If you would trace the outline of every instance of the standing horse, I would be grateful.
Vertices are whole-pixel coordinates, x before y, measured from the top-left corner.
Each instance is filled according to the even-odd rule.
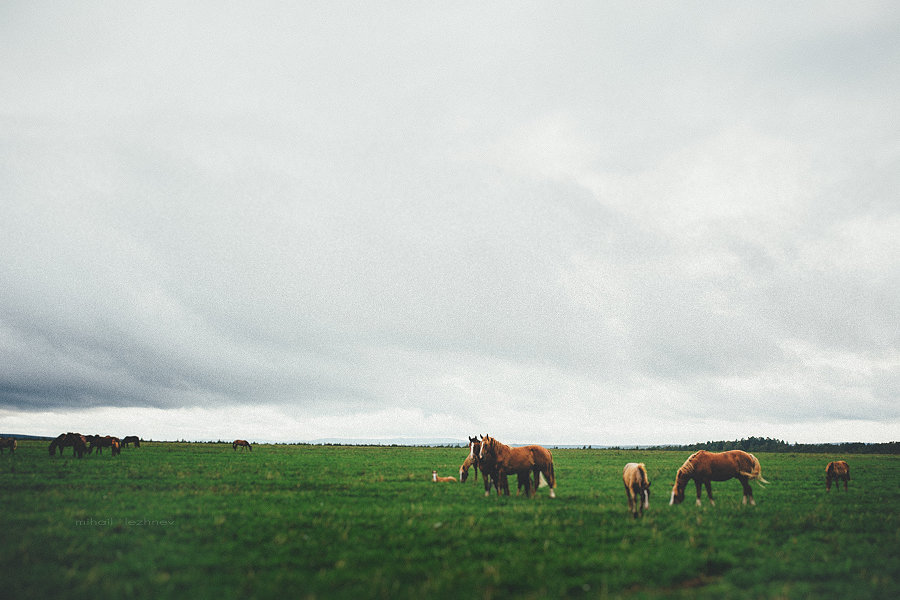
[[[87,443],[84,435],[76,433],[68,432],[57,436],[51,443],[49,447],[49,455],[54,457],[56,448],[59,448],[61,457],[63,452],[63,448],[69,446],[73,447],[73,455],[82,458],[87,450]]]
[[[501,488],[509,495],[507,479],[505,476],[501,479],[497,472],[495,461],[491,459],[483,459],[479,457],[480,451],[480,442],[477,437],[469,437],[469,447],[470,451],[460,468],[460,482],[466,482],[468,475],[468,469],[474,466],[477,478],[477,472],[480,467],[482,472],[482,476],[485,492],[485,496],[490,496],[490,491],[492,486],[498,489],[498,495]]]
[[[102,454],[103,448],[107,447],[111,449],[113,457],[119,454],[121,449],[121,443],[118,437],[110,436],[91,435],[93,436],[87,436],[87,439],[90,443],[89,454],[93,452],[94,448],[97,448],[99,454]]]
[[[8,448],[13,455],[17,447],[17,439],[9,437],[11,438],[0,438],[0,453],[1,455],[4,448]]]
[[[688,481],[694,478],[697,494],[696,506],[701,506],[701,486],[705,485],[710,504],[715,505],[711,490],[711,481],[725,481],[735,477],[741,482],[744,494],[742,504],[746,505],[749,497],[750,505],[755,505],[749,480],[756,479],[760,483],[770,483],[762,477],[759,462],[754,455],[740,450],[733,450],[717,453],[701,450],[691,455],[676,473],[676,481],[673,487],[670,505],[679,504],[684,500],[684,492]]]
[[[832,461],[834,462],[829,462],[826,468],[826,491],[830,491],[832,483],[832,481],[843,481],[845,488],[845,492],[848,488],[848,482],[850,479],[849,466],[846,461]]]
[[[550,487],[550,497],[555,498],[556,481],[551,453],[546,448],[536,445],[512,448],[485,434],[481,440],[479,458],[483,461],[493,460],[500,478],[512,473],[525,477],[519,481],[524,484],[526,494],[529,498],[533,497],[540,484],[540,479],[542,475]],[[534,479],[533,486],[528,476],[533,473]],[[498,496],[500,491],[498,487]],[[508,495],[508,487],[506,493]]]
[[[247,440],[238,439],[233,442],[233,450],[236,450],[238,446],[239,447],[244,447],[251,451],[252,451],[252,447],[249,442],[245,441]]]
[[[642,516],[644,508],[649,508],[649,504],[650,484],[644,463],[627,463],[623,470],[623,480],[628,500],[629,509],[632,513],[634,518]]]
[[[135,448],[140,448],[140,440],[138,436],[126,436],[121,439],[121,446],[126,448],[129,444],[133,443]]]

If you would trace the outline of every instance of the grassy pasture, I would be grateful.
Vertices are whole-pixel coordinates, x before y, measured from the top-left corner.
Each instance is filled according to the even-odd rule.
[[[229,445],[148,443],[117,456],[48,457],[46,442],[21,442],[17,454],[0,456],[0,596],[21,598],[64,597],[195,598],[459,598],[546,597],[699,598],[900,598],[900,455],[825,456],[757,453],[768,487],[753,486],[758,506],[742,508],[739,482],[713,483],[717,506],[694,507],[692,483],[683,506],[667,506],[674,474],[688,453],[562,449],[553,451],[558,481],[558,499],[540,489],[536,498],[484,496],[481,484],[432,484],[431,470],[454,475],[467,452],[462,448],[255,446],[253,452],[234,452]],[[651,507],[639,521],[630,517],[621,480],[621,466],[634,460],[646,462],[652,484]],[[842,457],[851,465],[850,489],[824,490],[824,464]]]

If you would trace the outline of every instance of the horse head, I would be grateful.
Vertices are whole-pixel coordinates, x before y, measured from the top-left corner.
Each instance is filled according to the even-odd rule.
[[[493,451],[493,439],[486,433],[482,438],[480,442],[480,447],[478,456],[479,460],[484,458],[486,448],[490,448],[491,451]]]
[[[676,475],[676,480],[672,489],[672,493],[670,501],[670,505],[680,504],[684,499],[686,485],[690,478],[690,474],[683,468],[680,468]]]

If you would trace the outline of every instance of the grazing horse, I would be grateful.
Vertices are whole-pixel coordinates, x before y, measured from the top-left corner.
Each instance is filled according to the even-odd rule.
[[[140,440],[138,436],[126,436],[121,439],[121,446],[126,448],[129,444],[133,443],[135,448],[140,448]]]
[[[623,470],[623,480],[628,500],[629,509],[632,513],[634,518],[642,516],[644,508],[649,508],[650,483],[644,463],[627,463]]]
[[[121,450],[121,441],[116,437],[107,435],[107,436],[94,435],[92,436],[87,436],[90,446],[88,453],[92,453],[95,447],[101,455],[104,447],[110,448],[114,457],[119,454]]]
[[[832,461],[834,462],[829,462],[826,468],[826,491],[830,491],[832,483],[832,481],[843,481],[845,488],[845,492],[848,488],[848,482],[850,479],[849,466],[846,461]],[[837,487],[839,488],[839,483]]]
[[[61,457],[63,452],[63,448],[69,446],[73,447],[73,455],[82,458],[87,450],[87,443],[84,435],[76,433],[68,432],[58,435],[51,443],[49,447],[49,455],[54,457],[56,448],[59,448]]]
[[[17,440],[14,438],[0,438],[0,453],[1,455],[4,448],[9,448],[12,455],[17,447]]]
[[[477,437],[468,437],[470,451],[460,468],[460,482],[464,482],[467,480],[470,467],[474,467],[476,481],[478,476],[479,463],[477,453],[472,451],[475,444],[479,444]]]
[[[432,482],[457,482],[456,478],[451,476],[443,477],[437,475],[437,471],[433,469],[432,476]]]
[[[519,479],[525,485],[525,493],[529,498],[533,497],[540,484],[541,475],[546,480],[550,488],[550,497],[555,499],[555,490],[556,484],[554,468],[551,454],[546,448],[536,445],[512,448],[485,434],[481,441],[479,457],[482,461],[494,461],[500,478],[513,472],[519,476],[524,476],[524,480]],[[533,486],[528,476],[533,473],[534,477]],[[498,487],[498,495],[501,493]]]
[[[676,481],[673,487],[670,505],[679,504],[684,500],[685,487],[690,479],[694,479],[697,493],[696,505],[701,506],[701,486],[705,485],[710,504],[715,505],[711,490],[711,481],[725,481],[735,477],[741,482],[744,494],[742,504],[746,505],[749,497],[750,505],[755,505],[749,480],[755,479],[760,483],[770,483],[762,477],[759,462],[754,455],[740,450],[733,450],[717,453],[701,450],[691,455],[677,472]]]
[[[249,442],[245,441],[247,440],[238,439],[233,442],[233,450],[236,450],[238,446],[239,447],[244,447],[251,451],[252,453],[252,447]]]

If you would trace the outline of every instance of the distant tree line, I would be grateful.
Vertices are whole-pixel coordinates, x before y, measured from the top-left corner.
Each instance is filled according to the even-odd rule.
[[[874,443],[853,442],[841,443],[789,444],[785,441],[771,438],[750,437],[732,441],[710,441],[686,445],[674,445],[652,446],[647,449],[656,450],[668,450],[691,451],[704,450],[718,452],[729,450],[743,450],[749,452],[779,452],[812,453],[865,454],[900,454],[900,442]]]

